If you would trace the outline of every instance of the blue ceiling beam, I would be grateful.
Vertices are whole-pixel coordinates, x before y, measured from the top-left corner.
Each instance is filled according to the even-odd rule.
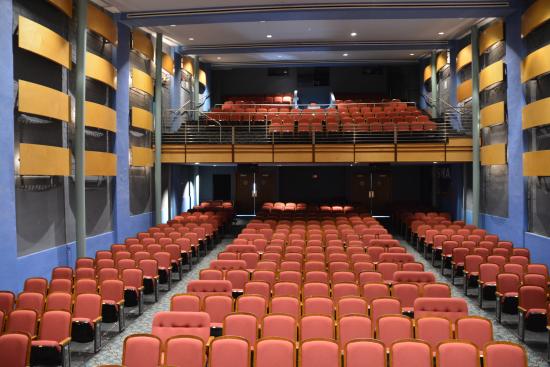
[[[180,46],[178,50],[180,54],[198,54],[202,55],[211,54],[230,54],[253,53],[270,53],[293,52],[299,52],[304,51],[308,52],[319,51],[370,51],[413,50],[425,50],[444,49],[448,47],[448,41],[390,41],[386,42],[305,42],[277,43],[269,44],[265,43],[259,44],[236,44],[232,45],[222,44],[218,45],[190,46],[192,47]]]
[[[375,60],[368,60],[358,59],[356,60],[344,60],[340,61],[334,60],[314,60],[291,62],[293,61],[271,61],[229,62],[214,62],[210,64],[213,69],[247,68],[286,67],[336,67],[359,66],[373,66],[396,65],[405,65],[418,64],[418,60],[397,60],[393,59]]]
[[[451,2],[437,1],[391,2],[349,3],[338,2],[323,4],[277,4],[261,6],[233,6],[213,8],[187,9],[180,9],[157,11],[127,12],[121,14],[120,19],[131,26],[158,26],[180,24],[226,23],[237,22],[318,20],[383,19],[393,20],[406,19],[476,18],[493,17],[503,17],[511,13],[514,9],[516,0],[488,0],[486,1],[473,1]]]

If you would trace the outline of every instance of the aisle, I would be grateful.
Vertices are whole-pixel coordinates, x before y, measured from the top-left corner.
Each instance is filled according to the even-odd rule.
[[[196,264],[195,264],[190,272],[185,273],[182,281],[173,281],[171,291],[167,292],[160,292],[158,302],[151,304],[146,304],[145,310],[141,316],[131,317],[127,318],[126,328],[123,333],[118,334],[116,324],[109,325],[105,324],[102,330],[108,330],[107,334],[113,335],[108,341],[104,342],[103,346],[100,352],[94,355],[90,353],[78,353],[77,355],[73,352],[72,366],[77,366],[94,367],[104,364],[120,364],[122,360],[122,356],[124,339],[131,334],[146,333],[150,333],[153,318],[156,313],[160,311],[168,311],[170,307],[170,300],[173,295],[186,292],[187,284],[190,280],[198,279],[200,270],[209,266],[211,260],[216,259],[219,252],[223,251],[227,244],[231,243],[233,239],[240,230],[240,226],[234,226],[232,233],[228,233],[224,239],[212,250]]]
[[[520,344],[524,346],[528,354],[528,361],[529,367],[541,367],[548,366],[545,358],[546,345],[545,340],[540,342],[535,334],[527,331],[526,338],[528,340],[534,336],[537,341],[537,346],[542,343],[540,350],[536,350],[523,343],[517,338],[516,327],[517,315],[507,315],[503,314],[503,321],[504,325],[499,324],[495,318],[494,306],[494,301],[484,301],[484,306],[487,310],[479,308],[477,301],[477,289],[470,289],[469,293],[470,297],[465,297],[462,286],[462,278],[455,278],[456,286],[451,285],[450,275],[448,277],[441,275],[440,268],[432,266],[430,261],[426,260],[420,253],[407,242],[398,236],[396,236],[404,247],[406,247],[408,252],[414,255],[416,261],[423,263],[426,271],[434,272],[437,282],[448,283],[451,287],[452,296],[463,298],[467,301],[470,315],[482,316],[492,321],[493,327],[494,339],[500,341],[508,341]],[[451,273],[448,269],[446,275]],[[545,336],[545,333],[537,333]],[[440,263],[437,260],[436,265]]]

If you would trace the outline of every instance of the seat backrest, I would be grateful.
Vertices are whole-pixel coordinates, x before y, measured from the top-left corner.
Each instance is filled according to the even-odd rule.
[[[12,333],[16,332],[23,333],[32,337],[36,336],[36,331],[37,327],[38,317],[37,313],[33,310],[25,310],[15,310],[10,313],[7,320],[5,332],[8,333]]]
[[[122,281],[118,280],[107,280],[102,282],[100,286],[100,294],[103,300],[104,301],[108,301],[117,302],[124,301],[124,285]]]
[[[367,317],[366,314],[351,314],[338,318],[338,340],[340,344],[340,348],[344,349],[347,343],[353,340],[364,339],[368,339],[373,337],[371,320]]]
[[[305,340],[301,342],[299,353],[299,362],[301,367],[341,367],[341,361],[339,345],[335,341],[329,340]]]
[[[413,360],[415,367],[432,367],[432,355],[430,347],[428,343],[418,340],[404,340],[393,343],[390,348],[390,366],[393,367],[409,366]]]
[[[24,287],[24,292],[30,292],[39,293],[45,296],[47,292],[48,286],[48,280],[44,278],[36,277],[34,278],[28,278],[25,280]]]
[[[297,319],[299,319],[301,315],[301,306],[299,298],[291,296],[278,296],[272,298],[269,307],[270,313],[274,313],[285,314],[289,315]]]
[[[13,310],[15,303],[15,294],[9,291],[0,291],[0,311],[1,311],[6,315]]]
[[[212,324],[220,324],[224,322],[225,317],[233,311],[233,299],[231,296],[223,295],[214,295],[207,295],[203,300],[202,311],[206,312],[210,315],[210,319]]]
[[[44,295],[40,293],[27,292],[23,292],[18,295],[16,309],[24,309],[33,310],[37,313],[39,317],[42,315],[44,307]]]
[[[479,367],[479,350],[474,344],[467,341],[447,341],[440,344],[437,348],[436,357],[437,365],[443,367]]]
[[[382,342],[388,348],[395,342],[399,340],[413,338],[413,323],[411,318],[397,314],[395,315],[385,315],[378,318],[376,322],[376,338]]]
[[[385,346],[379,341],[372,339],[368,340],[353,340],[344,345],[344,365],[347,367],[365,367],[365,361],[368,361],[370,367],[386,367],[386,353]]]
[[[230,281],[226,280],[193,280],[188,282],[187,289],[187,293],[194,294],[198,296],[202,299],[207,295],[216,294],[224,294],[230,296],[232,295],[232,285]]]
[[[126,367],[158,367],[161,363],[161,357],[162,343],[160,339],[154,335],[144,334],[135,334],[127,337],[124,342],[122,364]]]
[[[463,317],[456,320],[455,328],[456,338],[471,341],[478,349],[482,350],[485,344],[493,341],[493,331],[492,322],[488,319],[477,316],[466,316],[468,317]]]
[[[60,310],[71,312],[72,310],[72,295],[68,293],[59,292],[55,292],[48,295],[46,300],[46,304],[45,311]]]
[[[197,295],[191,294],[179,294],[172,296],[170,304],[170,311],[187,312],[199,312],[201,305],[201,299]]]
[[[545,289],[537,286],[524,285],[519,288],[519,302],[518,306],[528,311],[531,309],[547,309],[547,294]]]
[[[165,355],[164,363],[169,366],[203,367],[205,366],[205,359],[206,354],[205,345],[201,338],[194,336],[187,335],[185,336],[177,336],[169,338],[166,342],[164,347]]]
[[[164,342],[171,337],[181,335],[191,335],[199,337],[206,343],[210,335],[210,317],[208,313],[204,312],[185,312],[169,311],[167,312],[157,312],[154,317],[152,324],[152,334],[158,337]]]
[[[456,321],[459,317],[468,316],[468,307],[466,301],[461,298],[440,298],[422,297],[416,299],[414,305],[414,313],[415,319],[426,316],[439,316],[447,318],[452,322]]]
[[[382,297],[390,297],[390,290],[388,285],[384,283],[381,282],[377,283],[368,283],[362,286],[362,297],[370,304],[374,299]]]
[[[422,317],[416,320],[416,338],[421,339],[429,343],[433,351],[435,351],[438,344],[443,341],[453,338],[452,322],[445,318],[434,316],[425,316],[427,317]]]
[[[484,367],[528,367],[527,356],[524,348],[520,345],[508,342],[493,342],[485,345],[483,354],[484,356]]]
[[[368,311],[368,303],[366,299],[358,296],[349,296],[340,298],[337,302],[337,318],[339,319],[344,316],[352,314],[361,314],[366,315]]]
[[[253,314],[243,313],[233,313],[226,316],[223,322],[223,336],[236,336],[241,337],[247,340],[250,346],[254,346],[258,333],[258,322],[256,318]]]
[[[333,318],[323,315],[310,315],[306,316],[303,316],[300,322],[300,340],[303,341],[310,339],[334,339],[335,335]]]
[[[28,335],[21,333],[7,333],[0,336],[0,354],[2,357],[2,362],[5,366],[16,367],[25,367],[29,365],[31,345],[31,339]]]
[[[296,363],[296,350],[295,345],[292,341],[279,338],[270,338],[258,340],[254,349],[254,367],[295,367]]]
[[[51,280],[58,279],[64,279],[69,280],[72,282],[74,274],[73,273],[73,269],[70,267],[66,266],[63,266],[59,267],[55,267],[52,271],[52,275]]]
[[[75,300],[73,314],[73,318],[83,318],[88,319],[92,321],[96,319],[101,316],[102,312],[102,308],[101,297],[97,294],[80,294],[75,297]]]
[[[237,297],[236,306],[236,312],[246,312],[255,315],[258,320],[262,318],[267,312],[267,301],[264,297],[257,295],[245,295],[247,294]]]
[[[227,366],[238,367],[250,367],[250,347],[248,342],[243,338],[232,336],[225,336],[214,339],[210,346],[208,367],[223,367]]]
[[[43,340],[54,341],[59,343],[71,337],[71,327],[72,323],[71,318],[71,313],[66,311],[47,311],[42,316],[40,324],[39,339]]]
[[[431,272],[409,271],[397,271],[394,273],[393,280],[395,282],[399,282],[406,283],[404,282],[413,283],[431,283],[435,282],[435,275]]]
[[[263,338],[270,337],[275,337],[282,338],[293,341],[297,341],[297,322],[295,318],[289,315],[283,314],[279,314],[271,313],[263,317],[262,321],[262,325],[261,329]]]
[[[324,315],[328,316],[332,318],[334,317],[334,303],[332,299],[327,296],[323,297],[324,296],[317,296],[311,297],[305,299],[303,303],[303,312],[304,316],[307,315]]]

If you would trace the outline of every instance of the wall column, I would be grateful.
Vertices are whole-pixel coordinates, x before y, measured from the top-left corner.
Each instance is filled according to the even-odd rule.
[[[472,109],[472,125],[473,147],[473,155],[472,159],[473,171],[473,184],[472,188],[473,192],[472,215],[472,224],[479,226],[480,208],[480,131],[479,124],[480,110],[479,87],[479,73],[480,69],[479,60],[479,35],[477,26],[473,26],[471,29],[472,66],[472,99],[471,103]]]
[[[162,33],[157,33],[156,36],[155,61],[155,85],[154,108],[155,134],[155,160],[154,173],[155,209],[155,224],[162,224],[162,174],[161,170],[162,138],[162,41],[163,37]]]
[[[524,245],[524,238],[527,226],[526,180],[523,173],[524,136],[522,126],[522,111],[525,104],[521,80],[521,65],[524,51],[521,35],[521,12],[517,11],[505,18],[506,50],[505,62],[506,66],[507,103],[508,141],[507,148],[508,170],[508,225],[512,227],[509,232],[510,239],[517,246]]]
[[[12,1],[0,1],[0,48],[4,50],[4,55],[0,68],[0,90],[0,121],[2,121],[3,127],[0,137],[0,181],[0,233],[2,233],[2,241],[0,241],[0,289],[14,290],[19,288],[17,273],[17,242],[15,192],[14,147],[14,116],[13,63],[12,51],[13,47],[12,35],[13,17]]]
[[[74,146],[75,168],[75,186],[76,208],[75,216],[76,222],[76,237],[77,257],[86,257],[86,216],[85,193],[85,182],[86,178],[85,171],[85,123],[86,77],[85,73],[86,63],[87,21],[87,14],[88,0],[78,0],[76,4],[77,12],[76,64],[75,112],[75,133]]]
[[[434,50],[431,55],[431,113],[431,118],[435,118],[439,117],[439,102],[438,104],[439,98],[438,92],[437,77],[437,69],[436,64],[437,56],[437,52]]]
[[[129,176],[129,91],[130,65],[129,59],[131,34],[129,28],[125,25],[119,22],[118,25],[118,45],[116,51],[117,83],[116,104],[115,108],[117,113],[117,131],[115,145],[115,152],[117,156],[117,172],[115,190],[115,205],[114,209],[115,217],[114,226],[117,243],[123,243],[125,238],[130,235],[129,224],[130,217]]]

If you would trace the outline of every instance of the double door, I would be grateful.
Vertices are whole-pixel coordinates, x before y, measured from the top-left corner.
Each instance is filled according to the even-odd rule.
[[[392,176],[389,172],[381,171],[365,171],[361,172],[353,172],[351,182],[351,198],[353,203],[361,204],[362,206],[366,207],[369,212],[374,215],[389,215],[391,211],[392,193]]]

